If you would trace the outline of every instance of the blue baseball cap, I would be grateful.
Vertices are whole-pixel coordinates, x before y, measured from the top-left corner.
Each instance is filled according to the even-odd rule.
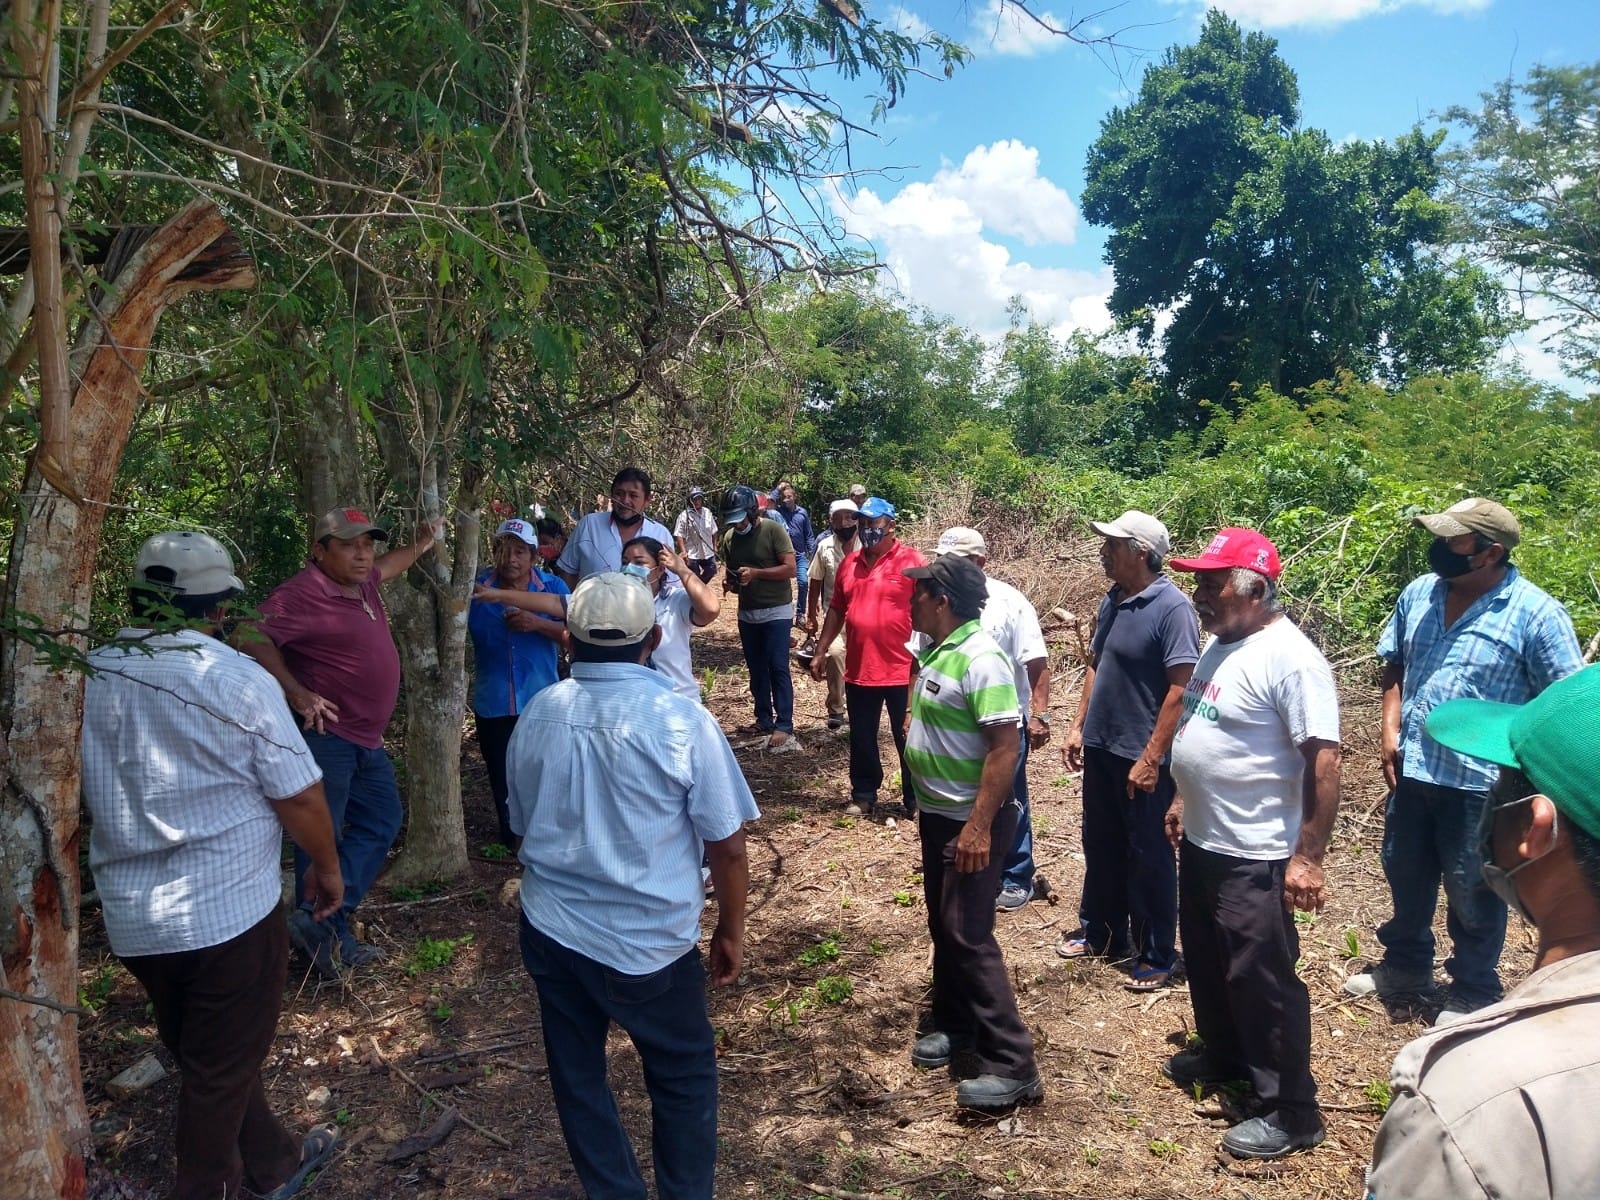
[[[891,503],[879,497],[874,496],[868,498],[866,502],[860,506],[859,513],[862,518],[871,519],[886,517],[897,520],[897,511]]]

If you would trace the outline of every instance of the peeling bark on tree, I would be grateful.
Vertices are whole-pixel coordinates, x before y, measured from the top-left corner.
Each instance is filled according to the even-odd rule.
[[[102,277],[112,281],[101,293],[70,360],[75,387],[67,428],[77,480],[87,504],[74,504],[46,481],[37,460],[29,466],[12,542],[6,612],[34,614],[55,630],[82,627],[88,608],[106,502],[143,392],[139,379],[157,323],[166,306],[192,291],[248,288],[256,282],[252,262],[213,203],[196,200],[137,246],[138,233],[115,246]],[[7,989],[70,1003],[76,998],[80,759],[83,680],[79,673],[52,671],[38,651],[12,637],[0,662],[0,964]],[[9,1200],[84,1196],[87,1123],[79,1072],[76,1017],[22,1001],[0,998],[0,1186]],[[58,640],[82,651],[83,638],[70,634]]]

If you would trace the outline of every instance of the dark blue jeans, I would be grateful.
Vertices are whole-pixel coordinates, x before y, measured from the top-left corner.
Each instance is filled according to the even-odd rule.
[[[785,618],[763,622],[737,621],[741,645],[750,676],[755,722],[762,729],[793,733],[793,689],[789,660],[791,622]]]
[[[1019,814],[1015,834],[1002,871],[1001,887],[1015,886],[1031,892],[1035,874],[1035,864],[1032,853],[1032,828],[1026,772],[1029,744],[1025,722],[1021,728],[1018,759],[1013,784],[1013,797],[1019,806]]]
[[[1403,777],[1387,800],[1381,862],[1393,897],[1394,916],[1376,930],[1385,950],[1384,962],[1396,971],[1425,978],[1431,976],[1435,943],[1432,927],[1441,880],[1447,901],[1447,929],[1454,951],[1445,964],[1454,997],[1476,1007],[1497,1001],[1503,992],[1496,968],[1503,947],[1508,909],[1483,883],[1477,829],[1488,794],[1441,787]]]
[[[803,626],[808,594],[808,570],[809,556],[805,553],[796,551],[796,569],[797,595],[795,607],[795,623]]]
[[[1178,886],[1176,861],[1163,824],[1176,789],[1168,767],[1162,766],[1155,791],[1127,797],[1127,780],[1134,762],[1100,748],[1085,746],[1082,782],[1083,841],[1085,873],[1079,920],[1090,946],[1117,959],[1133,956],[1141,964],[1161,970],[1171,970],[1176,962]]]
[[[338,848],[340,865],[345,884],[343,911],[328,920],[341,935],[348,929],[346,918],[360,904],[383,867],[389,851],[403,824],[403,810],[392,763],[383,748],[369,749],[355,745],[333,734],[321,734],[308,730],[302,736],[324,775],[323,782]],[[297,887],[311,861],[297,846],[294,853]]]
[[[523,915],[519,920],[521,952],[525,968],[536,984],[551,1084],[566,1144],[587,1200],[646,1200],[647,1190],[607,1080],[606,1038],[613,1021],[629,1035],[640,1057],[652,1111],[652,1147],[657,1196],[662,1200],[712,1200],[717,1144],[717,1078],[714,1035],[707,1014],[704,972],[697,947],[654,975],[625,976],[539,933]]]

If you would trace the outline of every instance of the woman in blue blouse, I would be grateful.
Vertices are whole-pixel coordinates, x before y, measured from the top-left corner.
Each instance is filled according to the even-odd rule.
[[[539,690],[557,681],[559,652],[567,637],[563,621],[475,597],[468,613],[468,627],[474,650],[475,670],[471,700],[479,747],[486,766],[502,844],[515,851],[517,842],[510,828],[507,807],[506,751],[520,711]],[[478,585],[511,591],[567,594],[569,589],[558,577],[534,567],[539,538],[532,523],[514,518],[499,525],[493,543],[493,565],[479,575]]]

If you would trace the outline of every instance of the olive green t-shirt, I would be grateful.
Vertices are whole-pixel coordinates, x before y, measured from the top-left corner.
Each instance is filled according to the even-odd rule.
[[[782,556],[794,554],[793,544],[787,531],[781,522],[762,517],[757,520],[755,531],[742,536],[737,535],[731,527],[721,534],[720,549],[728,576],[739,596],[739,609],[744,610],[769,609],[792,603],[791,580],[759,579],[746,586],[739,586],[737,579],[738,569],[743,566],[767,568],[778,566]]]

